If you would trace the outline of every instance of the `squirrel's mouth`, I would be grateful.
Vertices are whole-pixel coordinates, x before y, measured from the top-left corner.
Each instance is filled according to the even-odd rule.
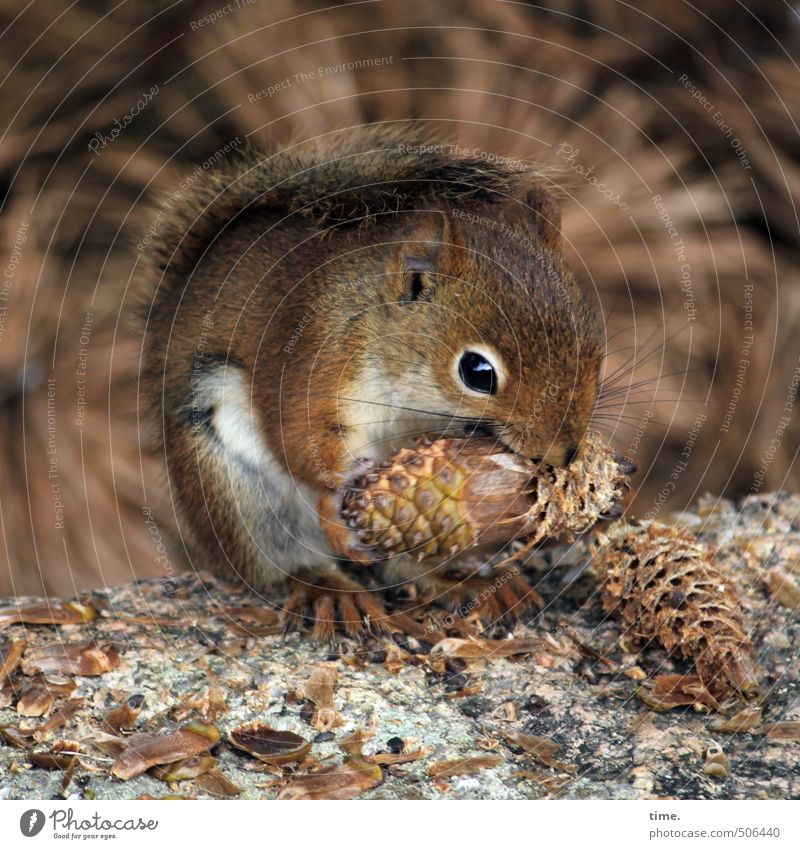
[[[529,455],[522,450],[523,445],[513,440],[513,432],[499,424],[483,421],[467,422],[462,428],[466,436],[486,437],[494,439],[505,447],[511,452],[525,457],[535,464],[545,462],[557,466],[567,466],[576,458],[579,452],[579,443],[570,443],[564,448],[562,456],[549,459],[542,455]]]
[[[498,443],[502,445],[511,453],[519,453],[515,446],[504,436],[504,428],[500,425],[496,425],[490,422],[482,421],[468,422],[463,427],[464,434],[468,437],[481,437],[494,439]]]
[[[490,437],[494,438],[497,434],[493,426],[484,422],[471,422],[464,425],[463,429],[466,436]]]

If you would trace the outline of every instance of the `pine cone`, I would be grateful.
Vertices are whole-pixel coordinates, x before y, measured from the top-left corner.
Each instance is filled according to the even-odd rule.
[[[646,642],[657,641],[669,652],[694,661],[698,676],[712,695],[719,699],[736,693],[751,699],[758,695],[752,645],[745,628],[741,602],[730,582],[712,561],[709,553],[688,530],[654,522],[630,524],[623,522],[609,528],[595,552],[595,564],[599,574],[601,595],[605,612],[615,612],[635,636]]]
[[[579,458],[566,468],[556,468],[531,462],[509,451],[495,440],[486,438],[418,440],[416,448],[398,451],[389,462],[369,468],[346,487],[338,505],[342,522],[323,507],[329,541],[339,553],[360,561],[379,560],[400,552],[414,554],[418,560],[449,557],[481,544],[504,544],[526,536],[530,546],[548,537],[573,536],[589,529],[600,519],[618,515],[618,504],[627,487],[627,475],[635,468],[629,459],[613,454],[595,434],[586,435]]]

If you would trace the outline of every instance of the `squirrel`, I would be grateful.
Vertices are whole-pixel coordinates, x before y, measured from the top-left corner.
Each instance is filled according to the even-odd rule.
[[[267,152],[246,150],[198,176],[162,210],[149,246],[151,296],[144,309],[142,391],[164,453],[181,537],[198,563],[268,594],[295,581],[291,612],[310,588],[356,591],[364,588],[345,575],[321,528],[319,502],[361,458],[380,459],[421,433],[491,435],[516,452],[560,467],[573,461],[597,399],[603,351],[602,327],[563,260],[559,203],[544,172],[518,162],[463,153],[458,146],[433,143],[401,132],[376,129]],[[363,617],[378,616],[381,604],[357,593]],[[411,567],[404,578],[421,579],[424,573]]]

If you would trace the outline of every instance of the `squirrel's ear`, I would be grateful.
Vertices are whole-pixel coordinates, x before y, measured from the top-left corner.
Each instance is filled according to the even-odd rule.
[[[463,276],[468,260],[464,249],[465,243],[461,228],[451,215],[442,212],[425,215],[399,246],[392,263],[392,271],[402,274],[403,288],[400,300],[406,302],[417,300],[424,296],[433,284],[433,274],[451,277]]]
[[[561,213],[560,204],[557,199],[545,185],[538,185],[527,192],[525,202],[529,208],[535,230],[544,243],[555,248],[560,247],[561,237]]]

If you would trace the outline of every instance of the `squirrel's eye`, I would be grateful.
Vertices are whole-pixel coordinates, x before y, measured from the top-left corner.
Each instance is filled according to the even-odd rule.
[[[458,365],[459,377],[468,388],[474,391],[486,394],[495,394],[497,390],[497,381],[495,371],[492,365],[483,355],[473,352],[465,352],[461,358]]]

